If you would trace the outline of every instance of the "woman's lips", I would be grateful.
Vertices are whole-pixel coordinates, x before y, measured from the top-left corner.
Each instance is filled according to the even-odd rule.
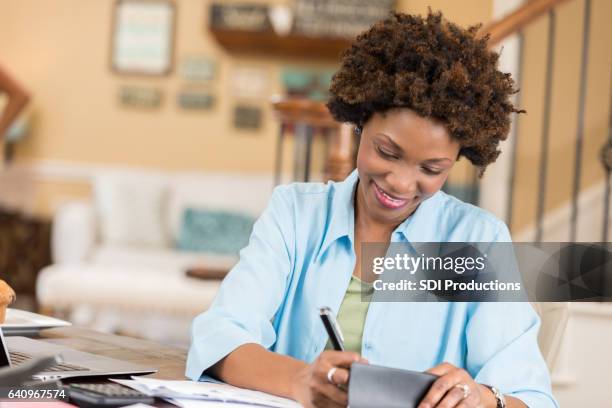
[[[400,208],[404,206],[408,203],[408,200],[395,198],[387,193],[382,189],[374,182],[373,183],[374,189],[374,194],[380,204],[384,207],[391,209],[396,209]]]

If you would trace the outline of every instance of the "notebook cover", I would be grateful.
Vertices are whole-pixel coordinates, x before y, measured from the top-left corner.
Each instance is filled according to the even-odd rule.
[[[420,372],[385,367],[367,364],[353,363],[350,370],[349,387],[349,408],[356,408],[415,408],[426,394],[430,387],[438,377],[436,375]]]

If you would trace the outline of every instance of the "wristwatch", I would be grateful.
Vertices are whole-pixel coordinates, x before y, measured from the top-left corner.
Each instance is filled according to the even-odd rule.
[[[494,395],[495,398],[497,403],[496,408],[506,408],[506,402],[504,396],[501,392],[500,390],[493,386],[488,385],[484,385],[491,390]]]

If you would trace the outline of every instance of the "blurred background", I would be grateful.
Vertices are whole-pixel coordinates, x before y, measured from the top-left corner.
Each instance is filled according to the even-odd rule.
[[[0,112],[8,113],[12,97],[29,102],[5,131],[0,148],[0,277],[17,290],[18,300],[11,307],[57,316],[82,326],[186,346],[190,319],[208,307],[225,272],[231,268],[275,185],[286,182],[341,180],[352,170],[357,142],[350,127],[333,122],[324,105],[331,76],[338,67],[340,54],[357,34],[393,10],[426,15],[428,6],[461,26],[483,23],[482,31],[491,33],[491,47],[501,52],[500,69],[512,73],[520,89],[515,102],[528,113],[517,118],[499,160],[478,180],[475,169],[463,160],[456,165],[444,189],[463,200],[481,206],[507,222],[515,241],[610,241],[610,169],[612,165],[611,104],[612,2],[605,0],[396,0],[251,0],[229,1],[185,0],[0,0],[0,70],[12,87],[0,88]],[[540,342],[552,372],[555,393],[562,405],[605,406],[607,367],[612,366],[612,308],[608,303],[584,303],[544,306]]]

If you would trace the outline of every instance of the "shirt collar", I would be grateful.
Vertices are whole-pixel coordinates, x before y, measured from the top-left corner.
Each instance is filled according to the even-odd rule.
[[[327,216],[329,226],[318,253],[317,259],[322,256],[332,243],[343,237],[348,237],[352,246],[354,239],[354,198],[355,188],[359,179],[358,173],[356,169],[343,181],[332,184],[330,211]],[[441,190],[420,204],[412,215],[405,220],[393,232],[399,232],[407,242],[439,242],[441,238],[441,231],[436,226],[439,216],[439,209],[445,195]],[[392,241],[395,241],[392,234]]]
[[[395,231],[401,233],[407,242],[438,242],[442,241],[442,232],[438,225],[440,218],[440,211],[445,195],[443,191],[439,191],[420,204],[412,215],[405,220],[397,227]]]
[[[333,183],[331,187],[333,190],[331,196],[330,210],[327,215],[328,221],[328,227],[319,251],[318,257],[322,256],[332,243],[343,237],[348,237],[352,245],[354,234],[354,198],[355,188],[359,179],[357,170],[355,168],[343,182]]]

